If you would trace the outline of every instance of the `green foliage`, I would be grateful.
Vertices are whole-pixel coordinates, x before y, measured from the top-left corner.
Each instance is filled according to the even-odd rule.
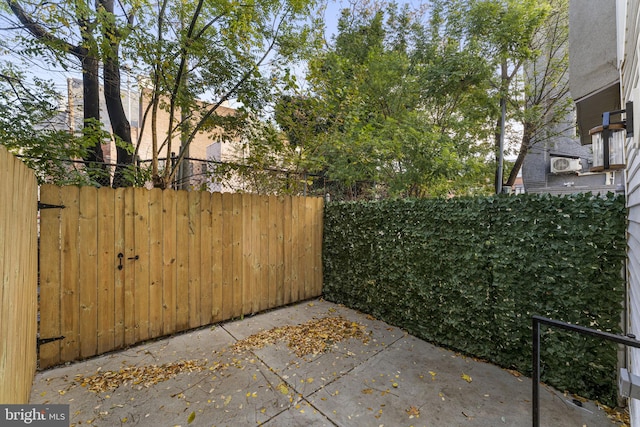
[[[293,0],[289,1],[257,0],[249,4],[225,0],[185,2],[172,0],[163,3],[161,8],[151,8],[140,16],[141,24],[125,43],[125,57],[136,63],[141,72],[149,76],[148,99],[149,103],[148,120],[153,124],[151,131],[157,140],[152,171],[154,182],[168,184],[179,168],[189,146],[196,136],[205,131],[219,141],[251,141],[252,134],[260,124],[266,106],[271,105],[284,87],[293,84],[290,67],[304,53],[312,28],[308,20],[313,0]],[[177,161],[160,176],[157,163],[160,152],[179,152]],[[277,155],[279,147],[275,146],[269,157],[253,159],[266,167],[275,167],[270,157]],[[240,107],[232,111],[224,108],[228,100],[235,100]],[[163,109],[171,120],[154,120]],[[270,125],[266,123],[264,132],[270,132]],[[265,152],[255,149],[256,156]]]
[[[319,174],[331,181],[338,182],[352,194],[367,194],[371,197],[420,197],[449,194],[483,193],[486,189],[485,178],[491,172],[483,165],[488,149],[484,141],[490,127],[486,126],[487,120],[493,113],[493,105],[487,101],[487,89],[491,72],[479,49],[464,43],[460,26],[442,17],[429,22],[425,14],[391,3],[361,9],[343,10],[338,23],[338,34],[310,59],[307,76],[310,90],[282,98],[276,109],[275,119],[292,144],[303,149],[299,165],[304,171]]]
[[[603,198],[578,195],[563,198],[531,195],[513,197],[462,198],[326,204],[324,223],[324,294],[327,299],[361,310],[400,327],[426,340],[529,374],[531,370],[531,315],[536,314],[613,333],[620,333],[620,318],[624,293],[624,281],[621,274],[625,257],[625,198],[610,196]],[[542,378],[548,384],[616,406],[616,347],[600,340],[548,330],[542,336]]]
[[[85,156],[89,147],[104,140],[104,134],[86,134],[80,137],[72,135],[67,129],[63,120],[64,116],[54,102],[59,97],[50,81],[36,78],[28,80],[23,72],[11,64],[0,64],[0,143],[14,154],[24,156],[23,161],[34,170],[40,182],[52,182],[60,185],[67,184],[90,184],[92,179],[86,174],[86,168],[71,162]]]

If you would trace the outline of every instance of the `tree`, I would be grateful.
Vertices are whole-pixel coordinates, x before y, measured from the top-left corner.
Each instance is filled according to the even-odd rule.
[[[317,166],[315,171],[345,187],[347,197],[359,197],[364,194],[421,197],[432,195],[477,191],[483,187],[484,145],[478,142],[486,132],[486,122],[491,113],[486,86],[490,70],[474,44],[464,44],[460,26],[439,13],[444,7],[442,2],[429,21],[405,7],[401,9],[392,3],[383,9],[366,9],[344,10],[338,24],[338,33],[332,42],[310,60],[308,76],[309,94],[299,94],[298,99],[305,99],[304,121],[291,116],[286,122],[281,116],[279,122],[297,145],[300,135],[305,135],[304,147],[307,163]],[[319,123],[322,127],[321,133],[314,129]],[[293,109],[289,113],[298,114],[301,110]],[[473,182],[466,180],[473,175]]]
[[[549,4],[551,8],[547,18],[538,30],[536,35],[531,42],[531,49],[536,55],[524,66],[524,105],[514,105],[514,110],[523,112],[517,118],[523,129],[517,157],[506,182],[506,186],[513,186],[526,156],[532,146],[574,129],[574,124],[568,121],[567,117],[572,108],[572,102],[569,92],[568,67],[568,0],[551,0]]]
[[[143,73],[150,76],[147,94],[149,102],[143,118],[151,121],[153,159],[152,172],[154,186],[166,188],[177,174],[193,140],[199,133],[208,132],[219,140],[243,140],[245,134],[254,137],[262,123],[259,118],[280,85],[290,77],[288,63],[303,51],[310,29],[303,21],[309,16],[309,1],[260,0],[251,4],[231,3],[223,0],[188,2],[164,0],[158,7],[144,14],[140,32],[133,34],[128,52],[136,57]],[[177,162],[161,169],[159,161],[162,152],[168,157],[177,146]],[[233,114],[220,114],[222,107],[230,100],[236,100],[240,106]],[[167,126],[161,127],[160,112],[168,114]]]
[[[85,157],[88,151],[102,135],[97,134],[91,137],[78,138],[60,127],[60,112],[56,103],[57,94],[51,82],[39,78],[27,79],[23,71],[8,62],[0,66],[0,142],[12,153],[23,156],[24,162],[35,171],[37,177],[40,182],[51,181],[58,184],[73,183],[78,184],[87,183],[87,176],[79,172],[69,160]]]
[[[25,8],[26,3],[15,0],[6,0],[7,5],[22,27],[34,39],[22,38],[26,48],[23,52],[28,54],[45,55],[48,50],[59,66],[67,68],[70,57],[80,65],[83,81],[83,99],[84,131],[87,135],[94,135],[100,131],[99,72],[100,60],[104,65],[104,84],[107,109],[118,148],[117,164],[132,164],[132,151],[130,127],[125,115],[120,94],[120,72],[118,58],[118,48],[122,35],[126,33],[118,24],[112,0],[100,0],[95,3],[71,0],[43,5],[39,3],[29,4],[30,11]],[[90,171],[99,185],[108,185],[109,180],[105,172],[104,158],[100,141],[93,139],[93,145],[85,157],[90,166]],[[114,186],[122,185],[124,180],[122,166],[118,166],[114,179]],[[125,14],[126,25],[132,24],[133,16]]]
[[[40,7],[40,3],[23,7],[28,0],[5,0],[8,6],[31,37],[23,39],[27,52],[42,56],[48,49],[57,65],[67,66],[70,57],[81,65],[84,84],[85,127],[99,122],[98,89],[99,64],[102,64],[107,111],[116,142],[118,157],[113,185],[120,185],[134,159],[134,152],[129,123],[124,112],[120,90],[120,70],[123,60],[135,63],[139,74],[149,76],[150,85],[143,90],[150,101],[145,118],[151,119],[154,144],[153,179],[155,185],[166,189],[188,155],[189,146],[198,133],[211,132],[222,138],[241,138],[242,129],[258,126],[258,118],[273,92],[289,75],[286,62],[296,58],[304,45],[309,30],[303,23],[308,16],[308,0],[283,2],[272,0],[263,0],[249,4],[214,1],[185,2],[166,0],[154,5],[132,0],[115,4],[113,0],[98,0],[95,4],[76,0],[63,0]],[[159,172],[158,156],[163,151],[168,159],[176,144],[179,148],[178,161]],[[235,98],[242,106],[235,115],[218,115],[222,105]],[[170,116],[167,129],[159,129],[158,111],[166,111]],[[98,163],[102,162],[102,148],[97,143],[89,160]]]
[[[533,47],[535,38],[549,11],[549,6],[545,0],[472,0],[470,4],[468,18],[469,37],[473,38],[483,49],[487,57],[491,59],[494,67],[499,70],[494,86],[500,107],[500,115],[495,121],[495,149],[496,167],[495,186],[496,192],[500,193],[502,188],[505,123],[507,119],[507,105],[514,90],[513,85],[524,64],[534,58],[536,53]]]

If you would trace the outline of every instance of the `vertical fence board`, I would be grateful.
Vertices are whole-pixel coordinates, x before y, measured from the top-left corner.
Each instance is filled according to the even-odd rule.
[[[166,335],[176,332],[176,287],[177,265],[176,261],[177,257],[176,227],[177,223],[176,208],[176,192],[172,191],[162,191],[163,200],[162,223],[163,234],[162,232],[163,248],[162,272],[163,276],[162,293],[163,323],[162,327],[163,334]]]
[[[150,263],[149,259],[150,253],[149,216],[149,198],[148,191],[142,188],[134,188],[134,209],[135,213],[134,220],[135,248],[135,256],[139,259],[129,259],[129,256],[123,261],[126,269],[132,268],[135,272],[135,281],[134,285],[135,301],[135,332],[136,342],[144,341],[150,338],[149,331],[149,275]]]
[[[14,371],[18,363],[9,353],[11,346],[11,340],[15,339],[11,331],[16,315],[10,306],[15,297],[12,291],[16,285],[4,286],[9,283],[10,256],[13,249],[10,243],[12,237],[10,233],[14,228],[11,220],[12,216],[11,209],[13,202],[11,198],[14,193],[14,182],[16,178],[14,172],[14,160],[4,147],[0,147],[0,195],[3,199],[3,203],[0,203],[0,357],[0,373],[5,380],[0,384],[0,397],[12,402],[18,402],[18,397],[9,397],[9,391],[15,392],[15,375]]]
[[[61,289],[61,279],[60,274],[61,260],[60,241],[59,243],[60,228],[59,224],[61,209],[42,209],[40,213],[41,232],[40,237],[40,300],[47,303],[40,304],[40,338],[47,338],[59,337],[61,333],[61,313],[60,309]],[[60,355],[61,341],[54,341],[40,346],[40,368],[46,368],[61,363]],[[40,192],[40,198],[41,202],[53,205],[62,205],[59,187],[52,185],[42,185]]]
[[[224,267],[222,270],[222,319],[230,319],[233,315],[234,291],[234,284],[233,255],[235,243],[233,235],[234,229],[232,225],[234,208],[233,204],[235,196],[229,193],[221,194],[222,216],[222,264]]]
[[[211,206],[212,212],[211,223],[212,221],[212,240],[211,238],[212,254],[211,260],[212,266],[212,321],[217,322],[223,320],[222,310],[223,294],[222,286],[223,264],[223,215],[222,198],[220,193],[214,193],[212,196]]]
[[[135,344],[137,335],[136,322],[136,265],[131,263],[128,259],[133,257],[137,254],[136,247],[136,235],[135,231],[136,227],[135,202],[135,189],[129,188],[125,190],[124,197],[125,214],[124,219],[124,245],[123,258],[122,262],[124,274],[124,333],[125,345]]]
[[[212,323],[212,265],[211,261],[212,255],[212,223],[211,200],[211,194],[207,192],[201,192],[200,209],[200,237],[201,245],[200,254],[201,258],[200,271],[200,316],[199,325],[206,325]]]
[[[119,188],[115,190],[114,199],[114,244],[113,271],[114,288],[113,292],[114,304],[114,348],[120,348],[124,346],[125,342],[125,273],[124,268],[119,269],[120,261],[117,254],[121,254],[124,258],[125,248],[125,213],[127,206],[125,206],[125,188]]]
[[[277,255],[279,243],[277,239],[277,227],[276,216],[278,199],[274,196],[266,196],[266,210],[265,214],[266,218],[264,239],[268,249],[265,257],[266,275],[267,280],[265,288],[268,290],[266,308],[272,308],[276,306],[277,293],[276,270]]]
[[[176,257],[177,267],[176,290],[176,331],[187,330],[189,325],[189,274],[188,270],[189,256],[189,241],[188,237],[189,221],[188,192],[184,191],[177,191],[176,194]]]
[[[200,295],[201,291],[200,274],[201,263],[200,256],[201,243],[200,228],[201,223],[200,218],[201,213],[200,210],[200,192],[192,191],[188,193],[189,207],[189,227],[187,231],[189,242],[189,257],[188,261],[189,275],[189,291],[188,295],[189,305],[189,327],[194,328],[200,326]]]
[[[315,273],[313,267],[313,263],[314,259],[313,255],[313,251],[315,244],[315,234],[313,228],[314,215],[313,214],[313,199],[309,198],[306,198],[301,200],[305,207],[305,217],[303,221],[305,240],[305,270],[306,274],[305,287],[305,298],[309,298],[314,296],[314,287]]]
[[[115,331],[115,283],[114,283],[117,258],[115,250],[115,192],[106,186],[97,190],[97,244],[97,284],[98,288],[96,310],[97,308],[97,352],[100,354],[115,349],[114,335]]]
[[[268,241],[269,231],[269,201],[268,196],[256,196],[258,208],[258,214],[257,218],[258,226],[253,232],[259,235],[258,246],[256,253],[258,260],[255,271],[256,278],[255,283],[255,293],[258,304],[254,307],[254,311],[260,311],[268,309],[269,293],[269,257],[268,253],[269,249]]]
[[[315,218],[313,225],[315,239],[314,258],[312,262],[313,268],[315,272],[315,289],[314,296],[318,296],[322,295],[323,277],[322,261],[323,235],[323,220],[324,200],[321,198],[314,199],[315,206],[313,210],[313,214]]]
[[[27,319],[20,333],[32,337],[38,330],[38,245],[38,225],[37,212],[34,212],[34,206],[37,206],[38,194],[38,189],[36,177],[31,170],[25,167],[22,172],[23,176],[19,188],[23,191],[22,216],[25,227],[24,232],[18,239],[25,237],[23,242],[21,271],[25,278],[21,288],[25,299],[21,315]],[[33,345],[31,339],[23,340],[21,352],[23,364],[22,368],[18,369],[20,381],[18,389],[28,397],[31,389],[31,384],[28,380],[34,375],[37,367],[37,349]]]
[[[97,354],[97,253],[97,189],[93,187],[82,187],[80,191],[79,220],[79,238],[78,242],[79,266],[78,286],[79,290],[79,315],[80,357],[85,358]]]
[[[11,237],[9,233],[12,228],[10,208],[11,204],[6,202],[13,194],[15,177],[13,168],[14,160],[4,147],[0,147],[0,195],[3,199],[3,203],[0,203],[0,357],[0,373],[5,380],[0,386],[0,397],[16,403],[20,400],[16,397],[8,397],[10,389],[15,392],[14,371],[18,363],[8,354],[11,344],[11,340],[15,339],[11,332],[11,328],[15,315],[10,309],[10,303],[15,297],[11,291],[13,287],[5,286],[5,281],[9,282],[9,257],[11,248],[9,244]]]
[[[253,215],[257,210],[253,210],[254,198],[251,194],[242,194],[241,214],[243,223],[242,228],[243,234],[242,243],[243,257],[241,287],[242,285],[242,308],[241,315],[254,312],[253,303],[254,294],[252,288],[255,287],[255,273],[256,255],[254,251],[259,250],[258,241],[259,237],[258,233],[254,232],[254,224],[257,224],[257,218]]]
[[[62,268],[62,292],[61,303],[62,323],[61,332],[65,338],[62,342],[61,359],[65,361],[77,359],[80,355],[79,342],[79,300],[78,279],[79,275],[78,262],[78,239],[79,203],[79,187],[62,187],[61,196],[65,209],[61,210]]]
[[[14,346],[14,352],[20,364],[15,370],[17,383],[14,390],[20,398],[28,398],[31,388],[31,380],[35,372],[37,363],[36,348],[33,342],[33,337],[38,331],[37,316],[38,304],[37,299],[38,271],[37,246],[38,242],[37,223],[37,202],[38,194],[36,178],[31,170],[18,163],[17,167],[21,169],[18,185],[13,188],[19,199],[13,206],[18,212],[16,219],[20,223],[15,241],[19,242],[18,249],[18,262],[17,271],[19,272],[17,289],[20,296],[18,308],[18,314],[23,321],[14,332],[17,336],[28,337],[19,341]]]
[[[276,249],[275,265],[276,273],[276,293],[274,306],[278,307],[283,305],[285,300],[284,293],[284,268],[285,264],[284,257],[285,246],[284,235],[284,225],[285,221],[284,216],[284,206],[283,197],[275,197],[275,216],[274,221]]]
[[[305,298],[310,298],[315,296],[315,273],[313,264],[314,260],[315,239],[314,224],[314,199],[308,198],[303,199],[305,207],[305,218],[303,222],[305,229],[305,267],[306,275]]]
[[[283,273],[283,303],[288,304],[292,302],[292,261],[293,257],[292,252],[293,247],[292,232],[292,227],[291,225],[293,221],[292,214],[292,197],[285,197],[283,205],[283,233],[284,247],[283,260],[284,264]]]
[[[232,317],[240,317],[243,313],[243,299],[244,295],[243,282],[244,271],[243,222],[243,194],[233,194],[233,209],[232,222],[231,226],[233,230],[233,252],[232,256],[233,286],[233,290]]]
[[[301,276],[299,268],[300,264],[299,254],[301,249],[301,238],[299,230],[300,213],[299,206],[300,204],[298,198],[293,198],[291,202],[291,272],[291,302],[295,302],[300,300],[300,289],[302,284],[303,276]]]
[[[149,322],[149,336],[153,338],[161,336],[163,329],[162,325],[163,321],[163,273],[162,269],[163,263],[163,197],[161,189],[156,188],[151,190],[147,193],[149,198],[148,212],[149,224]]]

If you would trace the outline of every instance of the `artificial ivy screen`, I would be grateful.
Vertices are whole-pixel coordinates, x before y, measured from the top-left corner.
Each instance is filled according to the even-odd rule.
[[[531,374],[531,316],[535,314],[619,334],[624,294],[623,270],[625,255],[625,205],[623,197],[579,195],[562,197],[520,195],[509,197],[403,200],[325,204],[324,257],[324,298],[371,314],[428,341],[488,360],[496,364]],[[601,340],[543,328],[542,345],[542,379],[553,386],[616,406],[617,346]]]

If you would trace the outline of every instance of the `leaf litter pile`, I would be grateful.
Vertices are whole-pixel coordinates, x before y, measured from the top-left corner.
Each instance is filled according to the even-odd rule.
[[[339,316],[312,320],[303,324],[294,326],[289,325],[278,327],[252,335],[243,340],[236,342],[232,350],[236,352],[260,348],[270,344],[274,344],[280,340],[286,340],[290,349],[294,351],[298,357],[325,352],[332,344],[351,338],[359,339],[366,344],[369,340],[369,334],[364,326]],[[100,367],[97,373],[86,377],[80,374],[75,377],[74,381],[90,391],[97,393],[111,391],[121,386],[129,385],[147,388],[175,377],[179,374],[186,372],[199,372],[205,370],[207,361],[187,360],[159,365],[137,366],[126,366],[116,371],[101,371]]]
[[[237,342],[232,348],[236,352],[262,348],[281,340],[286,340],[288,346],[299,358],[310,354],[318,354],[324,352],[335,343],[352,338],[360,340],[366,344],[369,340],[369,334],[364,325],[348,320],[341,316],[323,318],[309,321],[303,324],[293,326],[289,325],[273,328],[267,331],[257,333]]]
[[[147,388],[159,383],[173,378],[179,374],[185,372],[199,372],[205,369],[205,363],[192,360],[187,360],[159,365],[142,366],[138,367],[134,366],[126,366],[117,371],[99,371],[95,374],[91,376],[85,377],[81,374],[76,375],[75,381],[83,387],[88,387],[88,390],[98,393],[113,390],[122,385],[136,385]]]

